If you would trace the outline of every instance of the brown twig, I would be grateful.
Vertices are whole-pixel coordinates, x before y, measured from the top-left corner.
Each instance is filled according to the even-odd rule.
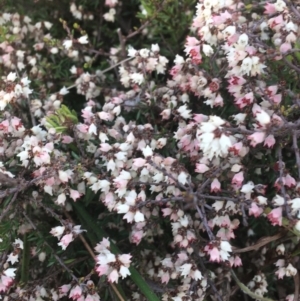
[[[80,234],[78,235],[84,246],[94,260],[96,261],[96,256],[92,249],[89,245],[85,238],[84,238],[82,234]],[[113,283],[109,283],[109,284],[112,288],[118,297],[120,301],[125,301],[124,299],[118,290],[115,284]],[[73,223],[75,222],[72,219],[72,218],[69,213],[65,210],[64,212],[67,218]]]
[[[240,253],[250,252],[249,251],[257,250],[269,243],[273,241],[275,241],[281,238],[287,234],[285,233],[278,233],[277,235],[264,237],[258,240],[257,243],[251,246],[239,249],[239,248],[232,247],[234,255],[235,254]]]
[[[283,165],[282,154],[282,150],[281,146],[278,146],[277,153],[279,164],[279,182],[282,196],[284,199],[284,205],[287,217],[290,219],[291,217],[289,207],[287,203],[287,197],[285,187],[283,181]]]

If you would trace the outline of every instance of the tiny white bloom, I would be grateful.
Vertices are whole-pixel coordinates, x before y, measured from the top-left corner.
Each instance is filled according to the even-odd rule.
[[[192,264],[185,264],[181,266],[180,265],[181,276],[183,276],[185,278],[188,276],[191,270]]]
[[[64,87],[60,89],[59,94],[64,95],[68,94],[69,93],[68,89],[64,86]]]
[[[82,36],[78,39],[78,41],[79,43],[83,44],[87,44],[88,42],[88,36],[86,35]]]
[[[7,80],[10,81],[15,81],[15,80],[17,77],[16,73],[12,72],[10,72],[7,76]]]
[[[159,52],[160,50],[160,48],[158,44],[152,44],[151,47],[151,51],[154,52]]]
[[[153,151],[149,145],[146,146],[146,147],[142,149],[142,150],[144,157],[149,157],[153,156]]]
[[[66,40],[63,42],[63,46],[68,50],[72,47],[73,41],[71,40]]]
[[[134,218],[135,222],[138,222],[136,223],[140,222],[144,222],[145,218],[144,219],[144,214],[142,213],[138,210],[139,211],[136,211]]]
[[[209,57],[214,53],[213,49],[210,45],[206,44],[203,44],[202,49],[205,55]]]
[[[182,170],[178,176],[178,180],[181,184],[185,185],[187,182],[188,175],[184,172]]]

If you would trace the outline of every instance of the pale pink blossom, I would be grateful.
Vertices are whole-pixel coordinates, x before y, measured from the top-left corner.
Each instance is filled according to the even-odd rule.
[[[210,192],[216,192],[214,193],[221,191],[221,184],[217,178],[216,178],[212,181],[211,186]]]
[[[274,209],[267,215],[267,216],[269,220],[273,226],[277,225],[281,226],[282,224],[282,207],[278,207]]]
[[[248,136],[247,139],[251,141],[250,144],[250,145],[254,147],[258,144],[263,142],[265,140],[265,136],[266,136],[265,132],[257,132],[253,133],[254,134]]]
[[[234,177],[233,177],[231,182],[232,184],[238,186],[236,187],[241,187],[244,180],[244,178],[243,171],[240,172],[234,175]]]
[[[271,148],[275,145],[276,141],[274,137],[275,136],[271,134],[267,136],[264,142],[264,146],[268,146],[266,147]]]
[[[249,215],[254,215],[252,216],[257,217],[259,216],[263,213],[263,209],[257,206],[257,205],[254,201],[253,203],[252,201],[251,206],[249,209]]]

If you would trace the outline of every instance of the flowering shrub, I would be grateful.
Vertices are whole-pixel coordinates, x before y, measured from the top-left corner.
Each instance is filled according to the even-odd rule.
[[[0,238],[1,260],[0,294],[4,300],[145,300],[156,301],[239,300],[244,293],[255,300],[299,300],[300,167],[299,138],[300,89],[298,82],[300,74],[300,8],[296,2],[278,0],[269,2],[224,0],[174,1],[144,0],[138,9],[134,0],[130,5],[117,0],[107,0],[88,5],[83,1],[67,3],[68,13],[54,9],[47,15],[52,22],[39,18],[34,9],[31,13],[3,12],[0,16],[1,80],[0,101],[0,175],[1,185]],[[180,19],[185,27],[177,32],[171,16],[183,15],[178,7],[189,8],[193,3],[195,8],[191,27],[180,53],[172,53],[172,43],[189,28],[189,13]],[[124,16],[137,23],[137,14],[142,24],[129,28],[124,22]],[[159,35],[168,37],[161,45],[156,43]],[[168,26],[160,28],[161,20],[166,20]]]

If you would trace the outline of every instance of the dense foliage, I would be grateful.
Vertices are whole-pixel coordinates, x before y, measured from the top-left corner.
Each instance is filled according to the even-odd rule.
[[[0,240],[0,295],[5,300],[77,300],[81,301],[118,300],[164,301],[239,300],[244,297],[256,300],[299,300],[300,192],[300,156],[298,139],[300,135],[300,28],[300,2],[279,0],[267,2],[230,0],[139,0],[13,1],[3,1],[0,17]]]

